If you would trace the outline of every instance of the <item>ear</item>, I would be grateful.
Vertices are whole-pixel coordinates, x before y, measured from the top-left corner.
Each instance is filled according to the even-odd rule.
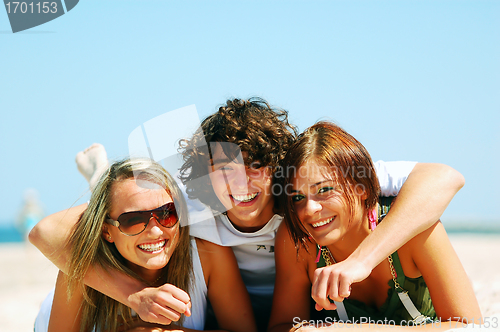
[[[364,203],[367,199],[369,195],[367,191],[365,190],[363,190],[363,192],[359,197],[362,203],[364,204]]]
[[[112,243],[114,242],[111,235],[108,230],[106,226],[103,226],[102,233],[103,238],[110,243]]]

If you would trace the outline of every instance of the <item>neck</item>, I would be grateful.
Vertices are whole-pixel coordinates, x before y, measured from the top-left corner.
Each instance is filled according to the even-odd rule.
[[[253,233],[258,231],[267,225],[267,224],[272,218],[275,214],[273,200],[268,206],[255,217],[253,218],[247,218],[247,220],[242,220],[238,218],[233,214],[231,210],[227,210],[227,216],[232,225],[240,232],[249,233]]]
[[[152,285],[156,285],[161,278],[162,274],[162,270],[153,270],[150,272],[155,272],[150,274],[149,274],[147,278],[142,277]]]
[[[147,269],[143,267],[138,266],[134,264],[128,264],[129,268],[139,275],[139,276],[152,285],[156,284],[156,283],[162,274],[163,269]]]
[[[259,218],[252,221],[250,226],[243,222],[239,220],[233,215],[228,211],[227,216],[232,225],[239,231],[245,233],[253,233],[258,231],[267,225],[267,223],[271,220],[275,213],[267,214],[264,216],[259,216]]]
[[[368,218],[364,216],[360,221],[351,223],[354,224],[343,237],[337,241],[327,246],[332,253],[336,261],[339,262],[344,260],[350,256],[358,247],[361,243],[371,232],[369,228]]]

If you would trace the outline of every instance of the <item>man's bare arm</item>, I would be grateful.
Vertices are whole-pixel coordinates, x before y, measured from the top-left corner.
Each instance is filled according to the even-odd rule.
[[[463,186],[465,182],[463,176],[457,171],[447,165],[427,163],[417,163],[402,187],[397,198],[386,217],[347,259],[335,265],[339,278],[338,297],[333,299],[339,301],[350,295],[350,284],[364,280],[371,273],[372,269],[411,239],[437,222],[454,196]]]
[[[87,207],[87,203],[52,214],[46,217],[36,224],[29,234],[29,240],[34,245],[53,263],[63,272],[67,274],[67,263],[69,259],[70,253],[66,245],[71,234],[73,228],[79,219],[81,214],[84,212]]]
[[[364,257],[369,266],[375,266],[411,239],[436,223],[441,217],[443,213],[455,195],[465,184],[464,178],[459,172],[447,165],[431,163],[417,163],[402,187],[397,198],[383,222],[379,224],[371,234],[361,244],[353,254]]]

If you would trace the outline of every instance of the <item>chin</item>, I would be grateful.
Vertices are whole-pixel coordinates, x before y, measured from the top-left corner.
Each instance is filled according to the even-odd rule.
[[[148,264],[147,269],[152,270],[160,270],[164,268],[166,265],[167,267],[168,262],[166,263],[156,263]]]
[[[340,240],[340,237],[338,236],[332,236],[329,234],[326,236],[316,236],[312,235],[313,239],[315,240],[317,244],[321,246],[325,246],[333,244]]]
[[[160,258],[162,259],[150,260],[148,263],[148,268],[153,269],[161,269],[165,267],[169,262],[169,258]]]

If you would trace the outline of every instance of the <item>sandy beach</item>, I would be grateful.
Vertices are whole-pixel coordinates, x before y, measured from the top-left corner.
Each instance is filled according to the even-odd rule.
[[[35,248],[30,243],[1,243],[0,251],[0,332],[10,332],[33,331],[33,324],[41,303],[54,284],[58,270]],[[496,317],[500,325],[500,234],[485,235],[471,234],[451,234],[450,239],[466,270],[471,280],[484,317]]]

